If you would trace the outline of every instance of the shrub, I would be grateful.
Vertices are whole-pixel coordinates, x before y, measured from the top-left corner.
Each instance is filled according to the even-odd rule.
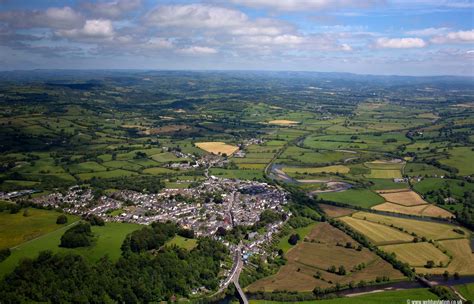
[[[56,222],[56,224],[66,224],[68,220],[67,216],[66,216],[63,214],[62,214],[58,216]]]

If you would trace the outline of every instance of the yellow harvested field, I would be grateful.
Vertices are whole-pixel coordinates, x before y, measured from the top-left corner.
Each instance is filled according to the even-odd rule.
[[[366,177],[373,178],[391,179],[396,178],[400,178],[402,177],[401,173],[399,169],[371,169],[371,170],[370,174],[366,175]]]
[[[325,244],[304,242],[295,247],[287,253],[287,258],[289,263],[297,262],[297,263],[309,266],[313,266],[317,265],[318,268],[327,269],[333,265],[342,265],[347,269],[351,269],[353,266],[363,262],[367,263],[376,257],[368,250],[364,248],[361,252],[353,249],[348,249],[341,246],[335,246],[331,244]]]
[[[234,153],[234,152],[238,150],[238,147],[224,143],[225,142],[199,142],[194,144],[199,148],[211,153],[216,154],[224,154],[230,155]]]
[[[416,267],[416,272],[420,273],[441,274],[446,270],[451,274],[457,272],[462,275],[470,275],[474,274],[474,255],[472,252],[469,241],[468,239],[460,239],[456,240],[449,240],[439,241],[438,243],[452,255],[453,259],[450,264],[446,267],[440,268],[433,268],[429,269],[421,267]]]
[[[315,225],[309,235],[305,238],[313,242],[302,241],[287,252],[286,256],[288,260],[287,264],[280,268],[278,272],[274,275],[263,278],[249,285],[246,290],[251,292],[264,291],[268,292],[285,290],[287,291],[310,292],[316,287],[326,288],[337,284],[346,284],[352,281],[359,282],[360,280],[369,281],[383,275],[390,277],[390,279],[400,279],[404,276],[391,265],[364,247],[361,251],[353,249],[336,246],[338,242],[343,244],[350,242],[357,247],[357,242],[341,231],[326,222]],[[344,265],[349,274],[343,276],[328,272],[327,268],[334,266]],[[367,266],[360,270],[353,270],[354,266],[363,263]],[[319,271],[322,277],[318,280],[313,276]]]
[[[393,193],[397,192],[410,191],[405,188],[402,188],[398,189],[392,189],[380,190],[376,190],[376,191],[378,194]]]
[[[426,242],[418,243],[397,244],[393,245],[381,246],[380,249],[390,253],[395,253],[397,258],[403,262],[407,263],[413,267],[423,267],[429,260],[434,261],[437,266],[441,261],[445,266],[449,261],[449,256],[443,253],[440,249],[436,248],[433,244]]]
[[[292,125],[299,124],[299,122],[298,121],[286,120],[273,120],[268,122],[269,124],[282,125]]]
[[[386,193],[388,192],[381,193],[378,193],[382,196],[389,202],[405,206],[410,206],[423,205],[428,203],[419,195],[415,192],[411,190],[407,190],[403,191]]]
[[[351,170],[347,167],[342,165],[332,165],[334,166],[316,167],[284,167],[283,170],[286,173],[297,173],[302,174],[306,173],[311,174],[316,174],[325,172],[326,173],[347,173]]]
[[[450,218],[454,215],[446,210],[431,204],[423,205],[411,206],[404,206],[397,204],[387,202],[375,206],[370,209],[382,211],[421,216],[437,217],[446,218]]]
[[[375,223],[362,219],[351,217],[344,217],[339,219],[350,226],[354,229],[363,234],[368,238],[375,244],[378,245],[398,243],[409,242],[413,241],[413,236],[406,233],[402,232],[397,229],[380,224]]]
[[[454,225],[417,220],[413,219],[407,219],[364,212],[357,212],[352,215],[354,218],[363,220],[364,219],[373,223],[377,223],[386,225],[386,227],[392,225],[395,227],[400,227],[404,229],[409,233],[415,233],[420,237],[424,236],[429,239],[438,240],[460,238],[467,238],[470,234],[468,230]],[[463,230],[466,234],[460,234],[454,231],[455,228]]]

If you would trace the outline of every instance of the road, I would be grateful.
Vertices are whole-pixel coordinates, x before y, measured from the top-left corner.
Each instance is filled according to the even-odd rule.
[[[236,278],[237,282],[243,267],[243,263],[241,259],[241,252],[240,243],[234,253],[233,264],[230,275],[227,278],[224,282],[224,284],[212,295],[210,296],[212,297],[222,292],[227,288],[230,283],[235,282]]]

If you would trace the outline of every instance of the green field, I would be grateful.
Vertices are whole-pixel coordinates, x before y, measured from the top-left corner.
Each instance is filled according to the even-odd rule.
[[[210,174],[218,177],[225,178],[244,179],[248,180],[259,179],[263,178],[263,171],[261,170],[243,169],[227,169],[217,168],[213,168],[210,170]]]
[[[288,250],[289,250],[294,247],[294,246],[289,243],[288,239],[291,234],[299,234],[302,241],[307,235],[308,235],[317,223],[316,223],[308,225],[308,226],[290,230],[290,232],[284,236],[280,238],[279,243],[278,241],[277,247],[278,249],[282,249],[285,254]]]
[[[164,244],[170,246],[175,245],[179,247],[183,248],[187,250],[191,250],[197,246],[197,240],[195,239],[190,239],[177,235],[176,236]]]
[[[353,206],[357,206],[365,208],[369,208],[373,206],[384,202],[385,200],[380,196],[374,192],[367,189],[350,189],[342,192],[324,193],[317,194],[317,196],[322,199],[346,204]]]
[[[455,147],[457,148],[448,149],[449,158],[445,159],[441,159],[440,162],[447,165],[455,168],[459,170],[459,174],[464,176],[469,175],[474,173],[474,162],[472,161],[474,158],[474,152],[472,147]]]
[[[439,299],[436,295],[432,293],[427,289],[417,288],[417,289],[390,291],[379,292],[371,294],[367,294],[358,296],[325,300],[305,301],[299,301],[300,304],[341,304],[377,304],[381,303],[394,304],[400,304],[407,303],[407,300],[434,300]],[[250,304],[282,304],[295,303],[293,302],[284,302],[260,300],[250,300]]]
[[[458,285],[454,288],[457,290],[467,299],[473,301],[474,301],[474,283],[469,283],[471,284],[466,284]]]
[[[56,219],[61,213],[53,211],[32,208],[28,208],[28,216],[23,216],[24,208],[14,215],[6,212],[0,212],[0,248],[10,248],[31,240],[61,228],[65,225],[60,225],[56,224]],[[68,219],[68,225],[78,220],[78,216],[67,215]]]
[[[92,226],[92,231],[97,239],[95,244],[91,247],[70,249],[59,247],[60,239],[67,227],[63,227],[33,240],[20,245],[14,248],[10,257],[0,263],[0,277],[12,271],[22,258],[35,258],[40,251],[49,250],[56,252],[73,252],[84,255],[88,259],[92,261],[96,261],[107,254],[113,260],[117,260],[121,255],[120,247],[126,235],[142,227],[136,224],[120,223],[106,223],[106,226]]]

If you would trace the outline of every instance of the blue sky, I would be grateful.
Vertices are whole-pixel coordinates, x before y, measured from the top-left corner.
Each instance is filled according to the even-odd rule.
[[[428,75],[474,75],[474,0],[213,0],[194,1],[122,0],[70,0],[66,1],[52,0],[0,0],[0,69],[70,68],[76,69],[182,69],[237,70],[278,70],[348,72],[366,74]]]

